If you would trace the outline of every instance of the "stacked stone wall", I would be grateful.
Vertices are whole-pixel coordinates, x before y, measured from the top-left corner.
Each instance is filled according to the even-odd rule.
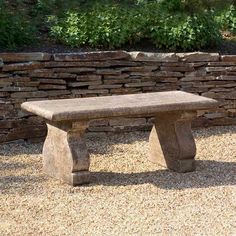
[[[20,109],[21,102],[48,99],[78,98],[94,96],[104,96],[163,91],[180,90],[219,100],[219,107],[212,111],[199,112],[198,117],[194,122],[194,126],[227,125],[236,124],[236,55],[220,55],[216,53],[156,53],[113,51],[106,52],[95,52],[51,54],[45,53],[0,53],[0,143],[21,139],[27,139],[36,140],[46,135],[46,129],[45,122],[40,118]],[[91,121],[88,131],[97,132],[105,132],[141,130],[151,129],[153,117],[143,117],[131,118],[127,117],[109,120],[99,120]]]

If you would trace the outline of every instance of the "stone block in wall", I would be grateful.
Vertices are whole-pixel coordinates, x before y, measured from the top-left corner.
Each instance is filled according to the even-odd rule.
[[[158,83],[177,83],[178,81],[178,79],[177,78],[169,77],[164,77],[162,78],[158,77],[154,79],[156,80],[155,81]],[[141,80],[143,81],[147,79],[145,79],[145,78]]]
[[[88,127],[88,131],[97,132],[114,132],[115,131],[113,127],[107,126],[90,126],[92,127]]]
[[[232,100],[228,101],[229,100],[225,101],[224,99],[225,103],[223,105],[225,109],[236,109],[236,100]]]
[[[110,89],[110,93],[113,95],[128,94],[140,93],[142,91],[141,88],[119,88],[115,89]]]
[[[223,99],[236,100],[236,91],[231,92],[227,93],[221,92],[217,92],[219,93],[213,92],[207,92],[202,94],[202,96],[208,97],[210,98],[219,99],[217,98]]]
[[[96,89],[109,89],[120,88],[123,86],[120,84],[111,84],[113,85],[106,84],[103,84],[99,85],[91,85],[87,88],[89,89],[93,89],[91,90]]]
[[[52,71],[43,69],[37,69],[39,70],[35,70],[29,73],[30,78],[31,77],[38,78],[56,78],[54,79],[58,78],[67,79],[72,79],[78,77],[74,74],[66,73],[53,73]]]
[[[159,85],[161,86],[157,85],[154,87],[143,87],[142,90],[144,92],[157,92],[168,91],[179,90],[179,86],[175,85],[171,86],[165,86]]]
[[[12,82],[10,81],[1,81],[0,79],[0,88],[8,87],[8,86],[12,85]]]
[[[104,89],[92,90],[85,89],[81,90],[83,89],[80,89],[76,90],[72,90],[72,94],[76,95],[77,94],[81,95],[92,94],[108,94],[109,92],[109,90],[108,89]]]
[[[161,65],[160,70],[165,71],[180,72],[190,72],[194,71],[194,67],[190,66],[162,66]]]
[[[10,130],[9,133],[2,135],[0,135],[0,143],[7,142],[19,139],[25,139],[39,137],[43,137],[45,136],[47,131],[46,130],[46,125],[37,125],[33,126],[27,126],[19,128],[13,129]]]
[[[215,78],[218,80],[228,80],[226,81],[230,80],[235,81],[235,86],[236,84],[236,76],[231,76],[227,75],[229,76],[226,75],[222,75]]]
[[[10,95],[10,93],[8,92],[1,92],[0,90],[0,98],[9,97]]]
[[[101,80],[102,76],[100,75],[92,75],[89,74],[85,75],[80,75],[76,76],[76,81],[85,82],[92,81],[96,81],[94,82]]]
[[[209,119],[208,121],[209,125],[212,125],[210,126],[215,125],[236,125],[236,118],[232,117],[222,117],[224,118]]]
[[[109,122],[110,126],[136,126],[143,125],[147,123],[145,118],[113,118],[115,119],[110,119]]]
[[[125,67],[121,68],[122,72],[151,72],[157,70],[159,67],[159,65],[154,65],[150,66],[146,65],[148,66],[131,67]]]
[[[68,68],[73,67],[87,67],[104,68],[108,67],[125,66],[140,66],[140,63],[135,62],[131,61],[114,60],[110,60],[111,61],[98,61],[80,62],[63,62],[55,61],[45,62],[44,65],[45,68],[54,68],[64,67]]]
[[[0,73],[0,79],[5,78],[7,78],[11,76],[11,74],[7,73]]]
[[[218,61],[220,62],[209,62],[208,61],[207,66],[235,66],[236,64],[236,60],[235,62],[231,62],[225,61],[226,62],[222,61]]]
[[[154,82],[142,82],[138,83],[128,83],[124,85],[126,88],[135,88],[138,87],[136,88],[141,87],[145,87],[154,86],[157,84]]]
[[[118,80],[127,79],[129,76],[130,78],[130,75],[125,73],[118,75],[105,75],[103,76],[104,80],[115,80],[120,79]]]
[[[219,61],[220,58],[219,53],[212,53],[196,52],[192,52],[190,53],[179,53],[175,54],[182,60],[180,61],[189,62],[207,62],[212,61],[210,62]]]
[[[92,126],[90,127],[95,126],[108,126],[109,125],[109,121],[107,120],[102,119],[98,119],[96,120],[92,120],[89,122],[89,126]]]
[[[213,119],[227,117],[228,116],[228,112],[224,111],[226,112],[222,112],[208,113],[204,114],[204,116],[208,119]]]
[[[221,61],[226,62],[236,62],[236,55],[222,55],[221,57]]]
[[[163,62],[175,62],[179,61],[179,57],[174,53],[156,53],[142,52],[139,51],[135,52],[131,52],[129,53],[132,59],[132,60],[137,61],[146,61]]]
[[[220,72],[221,74],[227,71],[228,67],[205,67],[206,72]]]
[[[13,92],[26,92],[33,91],[37,91],[37,88],[35,87],[21,87],[11,86],[7,86],[3,88],[0,88],[0,91]]]
[[[67,90],[49,90],[44,92],[46,93],[48,97],[59,97],[64,98],[60,96],[71,95],[71,91]]]
[[[2,71],[5,72],[15,71],[22,70],[30,70],[42,68],[44,66],[39,62],[27,62],[23,63],[20,63],[6,64],[3,66]]]
[[[231,81],[223,81],[217,80],[213,80],[211,81],[207,81],[201,82],[202,84],[209,85],[214,85],[216,87],[232,87],[232,83],[234,85],[236,84]]]
[[[114,60],[129,59],[130,57],[130,56],[127,52],[123,51],[97,51],[93,52],[88,52],[70,53],[58,53],[53,55],[54,60],[57,61],[99,61]]]
[[[136,83],[141,82],[141,79],[138,79],[131,77],[124,79],[105,79],[103,80],[103,84],[111,85],[115,84],[119,84],[132,83]]]
[[[21,119],[15,120],[17,119],[11,120],[13,119],[9,120],[0,120],[0,129],[5,129],[20,128],[25,126],[40,125],[44,125],[44,121],[39,119],[34,119],[34,117],[30,117],[27,119]]]
[[[196,87],[184,87],[179,90],[191,93],[203,93],[208,91],[208,88],[200,87],[202,88]]]
[[[52,68],[53,72],[59,73],[58,72],[66,73],[79,74],[84,73],[88,73],[95,72],[96,70],[95,68],[81,67],[74,67],[70,68]]]
[[[0,129],[8,129],[13,128],[13,121],[9,120],[0,120]]]
[[[51,58],[51,54],[38,52],[34,52],[36,53],[0,53],[0,59],[1,57],[5,64],[5,62],[19,62],[36,61],[49,61]]]
[[[66,85],[66,81],[62,79],[50,79],[42,78],[38,78],[35,80],[41,84],[53,84]]]
[[[40,90],[66,90],[66,86],[65,85],[61,85],[49,84],[40,84],[38,88]]]
[[[160,72],[155,72],[154,75],[154,77],[183,77],[183,73],[179,72],[165,71],[158,71]]]
[[[102,83],[102,81],[100,80],[96,81],[92,81],[82,82],[70,82],[68,83],[68,87],[76,88],[77,87],[92,86],[101,85]]]
[[[43,98],[48,96],[47,92],[43,91],[37,91],[33,92],[17,92],[11,93],[11,98]]]
[[[14,85],[18,87],[38,87],[40,83],[39,81],[34,81],[20,82],[16,81],[15,83],[14,81]]]
[[[222,87],[224,88],[221,87],[217,87],[219,88],[211,88],[210,87],[209,92],[228,92],[235,91],[236,89],[236,87],[228,88]]]
[[[236,117],[236,108],[231,108],[233,109],[229,109],[227,110],[229,117]]]
[[[113,128],[115,133],[116,132],[125,132],[140,131],[150,131],[152,127],[152,125],[148,124],[143,124],[145,125],[133,126],[114,126]]]
[[[181,82],[186,82],[195,81],[193,82],[197,81],[195,82],[202,81],[211,81],[216,80],[216,77],[214,76],[202,76],[196,77],[190,76],[186,76],[180,79]]]
[[[10,75],[8,78],[1,78],[0,81],[3,82],[15,82],[13,83],[18,82],[29,82],[32,80],[28,77],[24,76],[22,77],[23,76],[18,76],[18,75],[13,77],[13,76]]]
[[[122,71],[121,69],[115,69],[109,68],[111,69],[97,69],[96,72],[97,75],[112,75],[114,76],[121,75]]]
[[[185,76],[190,77],[202,77],[207,75],[207,73],[205,67],[204,68],[200,68],[195,70],[191,72],[185,72]]]

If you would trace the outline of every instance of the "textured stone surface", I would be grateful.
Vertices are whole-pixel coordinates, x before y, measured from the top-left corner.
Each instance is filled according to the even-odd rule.
[[[99,61],[120,59],[124,59],[129,57],[129,54],[124,51],[106,51],[108,52],[103,51],[101,52],[93,52],[69,53],[64,53],[54,54],[54,56],[53,56],[55,61]]]
[[[152,129],[149,140],[150,150],[149,160],[153,162],[161,164],[161,165],[178,172],[187,172],[195,170],[195,166],[194,159],[196,153],[196,149],[194,139],[191,132],[191,123],[192,119],[196,116],[196,112],[187,112],[180,111],[176,112],[172,112],[160,113],[155,116],[155,123]]]
[[[233,63],[231,62],[235,63],[236,61],[236,55],[222,55],[221,57],[221,61],[226,62],[230,62]]]
[[[1,57],[4,62],[16,62],[33,61],[46,61],[50,60],[51,56],[51,54],[38,52],[34,52],[36,53],[0,53],[0,59]]]
[[[69,184],[74,185],[78,185],[84,183],[89,183],[90,175],[88,171],[90,162],[89,156],[84,138],[84,133],[87,126],[87,122],[77,122],[71,123],[65,122],[67,123],[53,123],[47,124],[48,128],[48,134],[44,144],[43,151],[43,167],[45,172],[49,175],[56,178],[60,179]]]
[[[206,61],[204,62],[212,61],[210,62],[218,61],[219,59],[219,53],[212,53],[196,52],[193,52],[189,53],[177,53],[176,55],[180,57],[182,61],[191,62],[197,62],[201,61],[199,62]]]
[[[138,52],[134,52],[133,55],[137,55],[137,62],[129,56],[122,59],[114,59],[120,52],[117,53],[111,52],[113,59],[105,59],[109,53],[107,52],[98,52],[99,56],[105,60],[94,61],[88,58],[97,53],[90,53],[83,52],[82,55],[87,58],[86,60],[76,61],[55,61],[52,55],[44,53],[3,53],[5,61],[0,59],[0,101],[1,119],[5,121],[23,119],[27,120],[31,118],[30,114],[19,109],[22,102],[46,99],[57,99],[76,98],[131,94],[177,90],[180,90],[193,93],[197,95],[206,95],[212,96],[219,101],[220,114],[213,111],[207,111],[209,119],[201,115],[193,122],[200,125],[204,118],[204,125],[227,124],[234,124],[236,119],[232,110],[236,100],[233,92],[236,90],[236,66],[235,55],[222,55],[217,59],[217,55],[197,52],[179,55],[174,53],[166,54]],[[100,132],[111,130],[116,131],[118,128],[107,123],[108,128],[104,126],[96,128]],[[5,134],[12,133],[11,128],[0,128],[0,133]],[[134,126],[131,126],[129,121],[126,126],[120,126],[124,130],[134,130]],[[60,54],[62,60],[68,55],[68,60],[72,60],[74,54]],[[227,114],[227,117],[215,118],[221,114]],[[218,61],[200,61],[190,62],[193,60],[216,60]],[[139,127],[144,126],[149,130],[148,124],[144,123]],[[79,86],[73,87],[77,82]],[[23,129],[26,123],[22,123]],[[137,125],[135,129],[140,129]],[[8,103],[5,107],[4,103]],[[141,117],[145,119],[149,117]]]
[[[45,101],[23,103],[22,107],[27,110],[48,119],[48,132],[46,140],[44,144],[43,153],[44,160],[43,161],[44,169],[48,174],[72,185],[84,184],[89,182],[89,156],[83,135],[91,119],[104,118],[108,118],[124,116],[155,115],[155,123],[150,136],[150,160],[166,166],[174,171],[183,172],[193,171],[195,169],[194,160],[196,150],[194,140],[191,134],[191,121],[197,114],[191,110],[211,108],[216,106],[217,102],[213,100],[178,91],[153,93],[107,97]],[[118,130],[123,130],[125,123],[131,122],[131,126],[140,126],[147,121],[141,118],[134,120],[124,119],[114,119],[109,122],[112,126],[117,126]],[[91,127],[89,131],[101,131],[100,127]],[[113,127],[106,127],[106,131],[113,131]]]
[[[169,92],[151,93],[107,97],[91,98],[75,99],[53,100],[43,101],[27,102],[22,104],[22,108],[28,111],[36,114],[49,120],[57,121],[68,120],[83,119],[87,120],[108,117],[144,115],[149,115],[161,112],[183,110],[195,110],[206,109],[217,106],[217,102],[214,100],[179,91],[173,91]]]
[[[180,59],[179,58],[175,53],[157,53],[139,52],[130,52],[130,54],[131,58],[135,61],[147,61],[164,62],[176,62]]]

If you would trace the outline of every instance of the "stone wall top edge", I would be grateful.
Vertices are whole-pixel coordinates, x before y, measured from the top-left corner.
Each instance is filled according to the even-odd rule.
[[[134,51],[129,51],[116,50],[110,51],[100,51],[78,52],[55,53],[35,52],[12,52],[0,53],[0,62],[5,63],[35,61],[94,61],[117,60],[130,60],[143,62],[147,61],[160,62],[199,62],[203,61],[210,62],[218,61],[229,62],[236,62],[236,55],[222,55],[218,53],[204,52],[199,51],[191,52],[180,53],[170,52],[166,53],[162,52],[156,52]]]

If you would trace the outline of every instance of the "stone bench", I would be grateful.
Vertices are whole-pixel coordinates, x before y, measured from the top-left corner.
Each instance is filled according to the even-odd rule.
[[[191,120],[196,117],[196,111],[208,109],[218,106],[215,100],[179,91],[173,91],[169,92],[161,92],[114,96],[52,100],[36,101],[23,103],[22,108],[28,111],[36,114],[46,119],[48,128],[48,132],[43,149],[43,165],[45,172],[52,176],[60,179],[72,185],[77,185],[89,182],[90,178],[89,166],[90,162],[89,155],[84,137],[84,134],[89,122],[94,119],[121,117],[150,116],[154,116],[156,119],[149,138],[150,151],[149,160],[156,163],[178,172],[184,172],[193,171],[195,167],[194,159],[196,152],[195,142],[191,132]]]

